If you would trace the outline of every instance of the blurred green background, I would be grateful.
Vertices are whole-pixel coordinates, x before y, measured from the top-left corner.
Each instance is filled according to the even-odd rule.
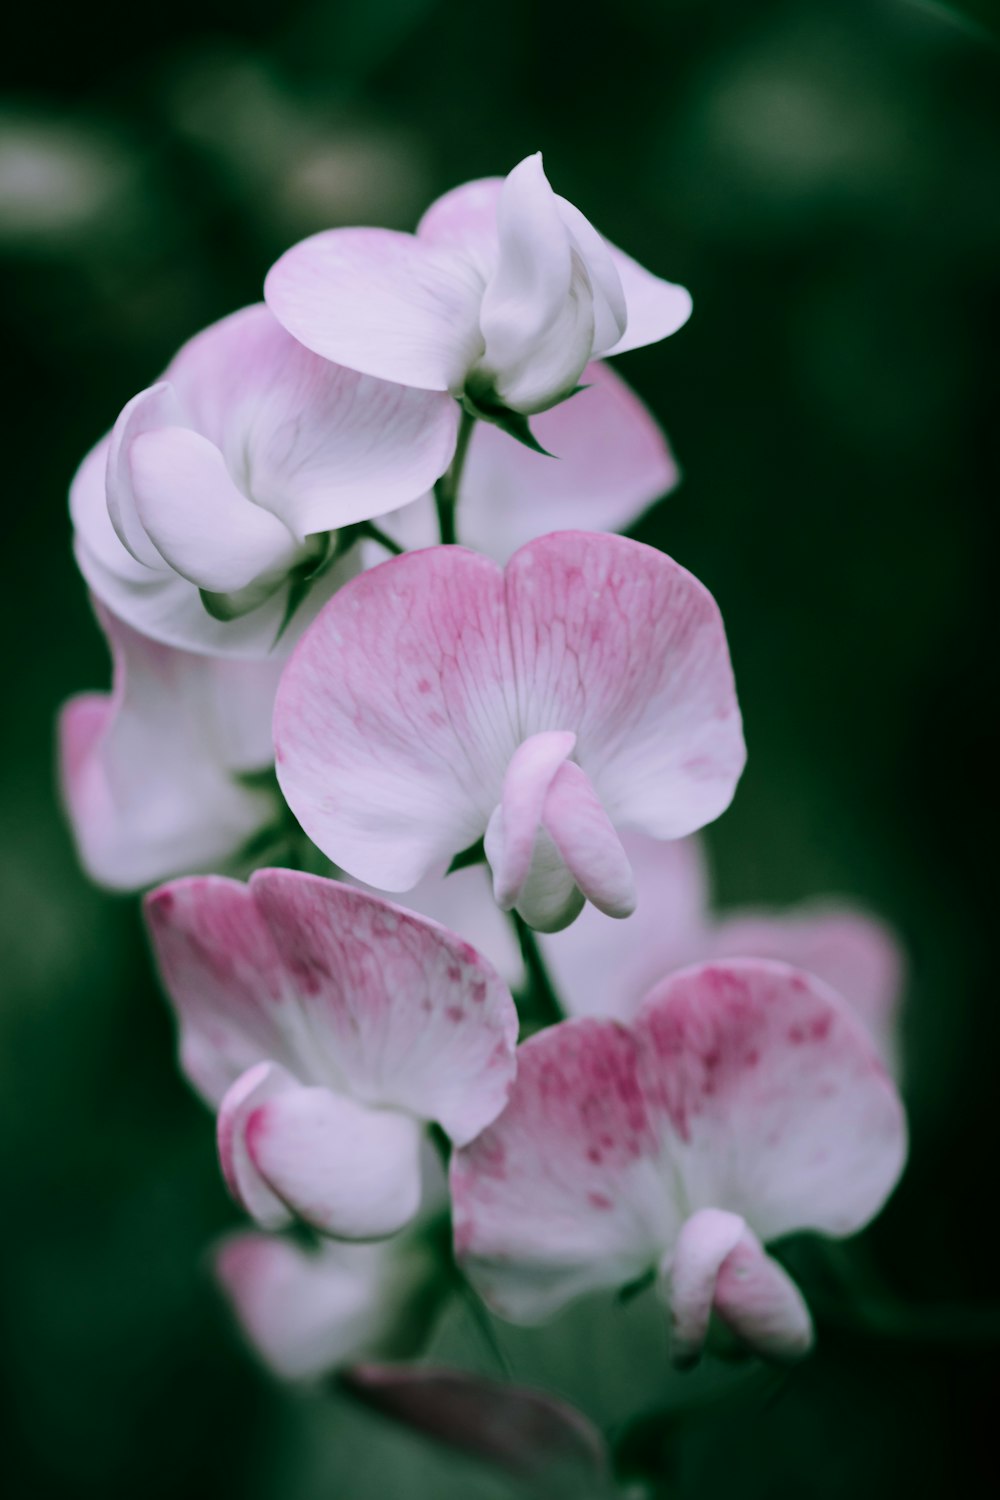
[[[692,288],[696,315],[678,337],[619,362],[670,431],[686,482],[639,530],[711,586],[727,619],[751,753],[735,806],[709,835],[722,900],[779,903],[839,891],[892,919],[912,957],[905,1040],[914,1155],[906,1178],[866,1248],[914,1323],[863,1334],[821,1318],[820,1352],[773,1393],[726,1400],[665,1430],[672,1495],[770,1500],[958,1493],[990,1439],[997,1316],[995,1256],[984,1224],[996,1185],[997,1000],[986,969],[995,838],[984,822],[990,776],[987,630],[996,570],[985,527],[996,452],[993,341],[1000,231],[1000,61],[987,4],[951,9],[914,0],[617,0],[613,7],[366,0],[71,6],[37,0],[6,19],[0,127],[6,534],[2,599],[7,666],[0,929],[0,1163],[6,1215],[0,1250],[4,1477],[9,1495],[327,1500],[505,1496],[504,1486],[333,1399],[281,1391],[243,1353],[206,1274],[205,1246],[235,1219],[216,1170],[210,1121],[176,1072],[170,1021],[151,978],[135,904],[92,891],[76,868],[52,788],[52,716],[69,692],[106,684],[108,665],[70,557],[65,491],[79,457],[192,331],[259,295],[264,271],[286,245],[318,227],[359,221],[409,227],[434,194],[542,148],[555,186],[646,265]],[[648,1305],[621,1319],[598,1301],[545,1332],[501,1335],[519,1378],[551,1382],[602,1420],[691,1394],[665,1377],[645,1392],[641,1349],[658,1372],[664,1335]],[[439,1345],[449,1355],[490,1367],[456,1314]]]

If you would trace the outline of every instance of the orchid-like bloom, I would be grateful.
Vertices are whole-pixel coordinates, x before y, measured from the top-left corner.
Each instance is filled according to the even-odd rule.
[[[574,1016],[592,1015],[631,1020],[647,990],[663,975],[694,963],[738,957],[779,959],[819,977],[847,1001],[866,1024],[886,1065],[898,1074],[898,1023],[905,968],[901,945],[885,924],[843,902],[806,902],[786,912],[735,911],[717,918],[711,913],[708,874],[703,851],[696,837],[663,844],[638,834],[628,834],[622,839],[636,878],[639,900],[635,914],[625,923],[610,922],[594,908],[588,908],[567,932],[542,939],[542,952],[567,1011]]]
[[[79,565],[93,591],[123,619],[147,635],[189,650],[249,656],[269,654],[293,607],[314,581],[307,607],[314,612],[351,568],[337,553],[337,531],[420,497],[446,468],[455,448],[457,414],[449,398],[405,388],[337,367],[309,352],[285,332],[263,304],[244,309],[209,327],[183,346],[159,382],[130,400],[109,436],[85,461],[74,481],[70,499]],[[294,623],[300,628],[309,615],[298,609]]]
[[[332,1238],[371,1239],[392,1235],[416,1214],[421,1194],[420,1152],[426,1122],[436,1121],[455,1143],[465,1144],[498,1115],[513,1080],[517,1017],[511,996],[492,968],[461,939],[423,918],[346,885],[284,869],[256,873],[248,886],[218,877],[195,878],[164,887],[147,898],[147,917],[165,985],[179,1015],[182,1065],[192,1083],[218,1111],[218,1144],[223,1171],[233,1196],[264,1229],[280,1228],[297,1216]]]
[[[479,423],[473,432],[458,491],[457,526],[460,541],[503,563],[523,544],[565,527],[594,531],[624,531],[656,501],[675,487],[680,474],[664,435],[648,408],[608,364],[592,363],[583,373],[584,389],[565,402],[542,414],[532,426],[545,454],[513,442],[494,424]],[[381,528],[409,550],[429,546],[439,541],[438,520],[431,495],[379,520]]]
[[[628,916],[635,903],[632,872],[617,830],[637,827],[660,839],[679,838],[718,816],[730,803],[746,754],[723,626],[713,598],[691,575],[657,550],[619,537],[569,532],[543,537],[518,551],[505,569],[460,547],[442,547],[398,557],[355,578],[332,599],[300,643],[282,678],[275,709],[276,768],[286,799],[310,837],[341,869],[379,889],[404,892],[484,835],[497,903],[541,930],[556,930],[574,919],[586,898],[612,917]]]
[[[274,759],[269,727],[281,663],[270,661],[234,661],[180,651],[141,636],[101,606],[94,606],[113,656],[113,691],[78,695],[62,706],[58,729],[61,788],[82,865],[94,882],[115,890],[137,890],[182,872],[204,869],[228,860],[279,812],[276,792],[246,779],[247,774],[266,770]]]
[[[267,275],[266,301],[286,328],[311,350],[352,369],[430,391],[448,391],[485,416],[505,410],[528,415],[543,411],[573,393],[589,360],[656,342],[675,332],[690,316],[691,300],[686,289],[657,278],[602,238],[578,209],[552,191],[538,153],[522,161],[506,178],[466,183],[432,204],[414,236],[384,229],[344,228],[316,234],[285,253]]]
[[[728,964],[697,966],[669,978],[650,993],[630,1026],[592,1019],[567,1021],[534,1036],[519,1049],[517,1081],[507,1109],[494,1125],[453,1159],[451,1172],[456,1249],[473,1283],[497,1312],[517,1323],[543,1320],[586,1291],[626,1286],[653,1271],[669,1308],[674,1362],[683,1367],[699,1358],[713,1314],[765,1358],[796,1358],[812,1344],[812,1322],[800,1292],[763,1244],[793,1231],[816,1230],[835,1237],[852,1234],[875,1216],[900,1175],[907,1151],[903,1108],[861,1023],[823,983],[787,966],[762,960],[735,960]]]

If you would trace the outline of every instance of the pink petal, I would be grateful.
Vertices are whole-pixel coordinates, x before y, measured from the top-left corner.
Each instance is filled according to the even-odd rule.
[[[420,1148],[421,1122],[395,1111],[374,1109],[318,1086],[278,1092],[258,1104],[242,1121],[246,1154],[264,1184],[300,1218],[321,1232],[343,1239],[373,1239],[393,1235],[414,1217],[421,1198]],[[270,1227],[241,1192],[245,1207],[266,1227]]]
[[[592,363],[580,378],[587,389],[532,419],[532,429],[546,453],[541,455],[513,441],[496,426],[480,423],[474,432],[462,481],[457,521],[460,537],[468,545],[504,563],[522,544],[566,526],[593,531],[622,531],[677,483],[678,471],[665,439],[650,412],[607,364]],[[403,514],[409,520],[413,507]]]
[[[563,731],[534,735],[517,747],[505,772],[501,798],[486,831],[486,854],[493,871],[495,899],[502,910],[509,910],[516,905],[531,868],[536,839],[550,788],[560,768],[574,749],[575,735]]]
[[[721,1266],[715,1289],[714,1309],[731,1330],[762,1358],[783,1362],[799,1359],[811,1350],[814,1336],[811,1316],[799,1289],[776,1260],[766,1254],[755,1236],[745,1229],[741,1240]]]
[[[898,940],[887,926],[859,910],[811,903],[782,914],[759,912],[735,912],[719,923],[712,934],[711,955],[723,958],[733,955],[780,959],[819,977],[848,1002],[868,1027],[887,1066],[898,1072],[898,1020],[904,980],[904,957]]]
[[[671,1313],[671,1357],[678,1368],[689,1368],[700,1358],[713,1310],[759,1357],[793,1361],[808,1352],[813,1340],[812,1320],[800,1292],[778,1263],[768,1256],[739,1216],[714,1209],[702,1209],[685,1223],[672,1253],[664,1280]]]
[[[462,549],[440,548],[396,558],[361,575],[337,595],[306,634],[286,668],[277,699],[274,722],[278,778],[288,802],[310,837],[341,867],[363,882],[386,890],[406,890],[480,837],[498,800],[506,766],[517,745],[513,683],[501,572],[495,565]]]
[[[571,1299],[597,1287],[623,1285],[654,1265],[680,1225],[682,1214],[665,1189],[656,1164],[659,1148],[656,1125],[640,1090],[641,1055],[634,1037],[616,1023],[585,1020],[564,1023],[536,1035],[518,1049],[518,1077],[507,1108],[494,1125],[452,1158],[451,1177],[456,1252],[477,1289],[495,1310],[514,1322],[542,1321]]]
[[[226,861],[275,813],[274,798],[267,792],[241,784],[236,773],[265,768],[270,760],[269,721],[280,664],[228,662],[180,652],[146,639],[99,607],[97,616],[108,636],[114,659],[114,686],[111,695],[84,695],[65,704],[59,720],[59,749],[62,790],[81,861],[92,879],[114,889],[138,889],[178,872]]]
[[[629,861],[616,832],[584,772],[570,761],[558,768],[545,800],[544,825],[583,896],[609,917],[620,919],[630,916],[636,905],[635,886]]]
[[[707,924],[708,883],[703,852],[696,836],[664,843],[633,832],[622,835],[622,844],[634,875],[637,892],[637,909],[627,920],[613,920],[589,904],[569,929],[540,939],[543,955],[566,1011],[572,1015],[597,1015],[629,1021],[649,988],[665,975],[704,956],[709,939]]]
[[[519,550],[506,569],[507,610],[510,618],[522,737],[548,729],[571,729],[578,735],[574,758],[586,773],[614,826],[639,829],[660,838],[682,837],[718,817],[730,803],[746,756],[724,629],[714,599],[698,581],[661,552],[623,538],[566,531],[542,538]]]
[[[616,354],[657,342],[673,334],[687,322],[692,310],[691,294],[684,287],[664,280],[650,273],[624,252],[609,245],[625,296],[627,312],[627,324],[624,335],[607,353]]]
[[[384,889],[405,890],[483,834],[501,795],[508,764],[521,742],[550,731],[577,734],[576,758],[616,828],[636,826],[664,839],[679,836],[718,816],[731,799],[745,755],[725,637],[716,606],[704,588],[663,554],[625,539],[572,532],[543,537],[515,554],[504,575],[483,559],[457,548],[438,548],[393,559],[342,588],[301,642],[282,679],[275,716],[278,777],[288,802],[310,836],[337,864],[359,879]]]
[[[222,1099],[217,1122],[217,1144],[221,1168],[232,1197],[265,1229],[278,1229],[288,1224],[292,1217],[288,1206],[262,1177],[248,1150],[247,1127],[258,1109],[268,1100],[284,1092],[296,1091],[295,1080],[282,1068],[268,1061],[263,1061],[250,1068],[235,1081]]]
[[[479,270],[484,285],[492,273],[499,257],[499,238],[497,220],[498,205],[505,178],[497,176],[475,180],[454,188],[435,201],[424,214],[418,225],[417,234],[420,239],[439,248],[456,251],[471,259]]]
[[[458,1143],[469,1139],[503,1108],[513,1075],[517,1019],[512,1000],[496,973],[466,943],[433,923],[348,886],[289,870],[258,872],[249,887],[215,877],[178,882],[152,895],[147,902],[148,921],[164,983],[180,1015],[183,1065],[197,1087],[212,1101],[246,1068],[268,1058],[280,1064],[301,1083],[351,1095],[358,1103],[438,1121]]]
[[[646,1092],[654,1091],[674,1143],[672,1148],[690,1207],[724,1208],[740,1215],[763,1241],[806,1227],[841,1236],[853,1233],[877,1213],[899,1177],[907,1153],[903,1109],[865,1031],[846,1005],[818,980],[785,965],[750,959],[693,967],[665,980],[642,1003],[633,1026],[652,1063]]]
[[[449,874],[433,873],[405,895],[401,902],[405,907],[431,919],[461,936],[491,964],[511,990],[518,990],[524,983],[524,967],[520,949],[509,920],[498,908],[493,898],[490,871],[484,863],[464,867]]]
[[[369,375],[426,390],[461,390],[466,372],[483,349],[477,318],[483,284],[472,261],[460,254],[407,234],[381,229],[342,228],[324,232],[302,241],[284,254],[270,270],[265,283],[266,301],[283,326],[308,348],[327,359]]]
[[[738,1215],[722,1210],[708,1208],[696,1213],[683,1225],[663,1274],[671,1321],[671,1357],[677,1368],[689,1368],[699,1359],[708,1333],[719,1272],[726,1259],[739,1243],[745,1231],[745,1223]]]
[[[249,1231],[230,1236],[215,1252],[215,1272],[248,1339],[263,1360],[279,1377],[294,1380],[316,1378],[376,1348],[390,1333],[401,1312],[400,1291],[410,1290],[413,1279],[393,1242],[358,1245],[324,1241],[318,1249],[309,1252],[290,1239]]]
[[[275,515],[253,503],[231,482],[221,451],[199,433],[178,427],[164,427],[137,437],[130,446],[129,457],[137,514],[162,559],[196,587],[220,593],[237,592],[261,577],[280,579],[294,564],[300,547],[288,529]]]
[[[130,458],[132,444],[138,437],[161,428],[183,425],[184,417],[176,392],[168,382],[161,382],[136,395],[123,409],[108,440],[104,491],[101,502],[121,545],[135,561],[148,567],[159,569],[162,565],[162,559],[150,541],[136,507]],[[114,566],[109,549],[105,553],[105,561]],[[130,571],[128,563],[123,560],[124,570]]]

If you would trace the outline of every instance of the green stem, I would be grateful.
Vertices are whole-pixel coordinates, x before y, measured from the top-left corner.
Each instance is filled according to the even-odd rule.
[[[536,1020],[542,1025],[554,1024],[564,1019],[564,1014],[537,942],[536,933],[515,910],[511,915],[528,978],[528,991],[530,1003],[530,1019]]]
[[[401,555],[406,549],[394,540],[371,521],[361,523],[360,529],[364,535],[381,546],[394,556]]]
[[[434,492],[441,544],[454,544],[457,540],[455,519],[460,482],[476,418],[463,408],[458,433],[455,452],[452,462],[445,474],[435,483]]]

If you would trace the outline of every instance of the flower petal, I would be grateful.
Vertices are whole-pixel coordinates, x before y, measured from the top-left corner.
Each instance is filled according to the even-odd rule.
[[[112,526],[121,544],[138,563],[158,570],[162,566],[162,559],[147,535],[136,507],[130,458],[132,444],[136,438],[164,427],[184,426],[184,416],[174,388],[167,382],[160,382],[136,395],[123,409],[109,438],[105,479],[106,491],[102,498]]]
[[[518,742],[514,721],[516,710],[500,569],[490,562],[460,548],[438,548],[393,559],[357,577],[331,601],[297,648],[282,678],[274,715],[277,773],[284,795],[311,839],[341,867],[368,884],[387,890],[406,890],[481,836],[498,798],[506,766]]]
[[[495,899],[502,910],[509,910],[516,905],[531,868],[533,854],[549,790],[560,768],[572,752],[576,735],[565,732],[550,732],[533,736],[519,745],[513,755],[504,776],[501,798],[490,820],[485,837],[486,855],[493,872]]]
[[[517,1017],[510,995],[495,972],[465,942],[435,924],[350,886],[286,870],[258,872],[248,886],[216,877],[179,881],[150,896],[146,914],[164,982],[180,1016],[183,1065],[197,1087],[212,1101],[246,1066],[271,1058],[301,1082],[348,1094],[361,1104],[437,1121],[459,1144],[472,1137],[503,1108],[513,1075]]]
[[[635,1039],[616,1023],[584,1020],[564,1023],[537,1034],[518,1049],[518,1077],[507,1108],[491,1128],[452,1158],[451,1178],[456,1252],[477,1289],[494,1309],[514,1322],[541,1321],[578,1295],[599,1287],[623,1285],[654,1265],[680,1225],[682,1214],[663,1189],[656,1161],[659,1144],[640,1089],[641,1052]]]
[[[653,275],[617,247],[609,245],[625,296],[627,315],[627,324],[624,335],[606,352],[614,355],[657,342],[673,334],[687,322],[692,310],[692,298],[687,289]]]
[[[676,1164],[690,1208],[724,1208],[740,1215],[763,1241],[805,1227],[847,1236],[877,1213],[900,1175],[907,1151],[903,1108],[862,1026],[844,1003],[818,980],[785,965],[759,960],[732,960],[725,964],[697,966],[665,979],[644,1001],[632,1026],[651,1059],[646,1091],[655,1091],[673,1137]]]
[[[725,958],[732,955],[780,959],[819,977],[840,995],[864,1021],[879,1048],[883,1061],[896,1074],[899,1069],[898,1016],[904,981],[904,957],[898,940],[887,926],[867,914],[850,908],[816,903],[796,908],[786,913],[733,912],[717,925],[711,937],[711,956]]]
[[[299,1217],[323,1233],[346,1239],[374,1239],[394,1234],[414,1217],[421,1202],[420,1122],[395,1111],[373,1109],[320,1087],[282,1090],[258,1104],[244,1120],[245,1152],[265,1184]]]
[[[289,1208],[262,1177],[247,1148],[247,1127],[256,1110],[272,1097],[296,1089],[295,1080],[283,1069],[270,1061],[263,1061],[250,1068],[234,1082],[221,1102],[217,1123],[217,1145],[222,1172],[232,1196],[263,1229],[279,1229],[291,1222]]]
[[[706,588],[660,551],[620,537],[563,531],[522,547],[506,568],[506,589],[523,737],[547,729],[573,729],[577,734],[576,758],[616,827],[635,828],[663,839],[684,836],[720,815],[730,802],[746,756],[726,640],[718,608]]]
[[[628,1021],[651,986],[667,974],[705,956],[709,939],[707,924],[708,881],[703,852],[697,837],[661,842],[636,833],[624,833],[621,841],[634,875],[638,897],[636,911],[624,921],[613,920],[589,904],[566,932],[541,938],[542,952],[564,1007],[569,1015],[599,1015]]]
[[[451,190],[440,197],[426,211],[418,224],[417,235],[421,240],[444,249],[457,251],[477,265],[484,287],[495,269],[499,256],[498,206],[505,179],[498,176],[470,181]]]
[[[612,348],[624,335],[627,322],[626,300],[614,256],[606,241],[575,206],[567,200],[557,196],[558,211],[586,267],[594,304],[594,327],[592,353],[596,356]]]
[[[720,1209],[702,1209],[691,1217],[682,1227],[674,1248],[661,1272],[670,1311],[672,1362],[679,1368],[689,1368],[699,1360],[708,1332],[720,1267],[743,1238],[746,1228],[744,1221],[737,1215]]]
[[[509,988],[516,991],[522,987],[525,977],[523,960],[511,924],[494,902],[489,869],[484,863],[466,866],[448,874],[433,873],[405,895],[401,902],[405,907],[431,919],[462,937],[492,965]]]
[[[128,454],[138,517],[160,555],[173,569],[197,587],[219,593],[235,592],[262,578],[280,580],[296,560],[300,547],[288,529],[275,515],[250,501],[232,482],[220,451],[206,438],[186,428],[166,427],[134,438]]]
[[[314,1379],[370,1351],[381,1343],[400,1314],[400,1291],[411,1285],[394,1243],[352,1244],[324,1241],[317,1250],[308,1251],[291,1239],[249,1231],[230,1236],[215,1250],[214,1269],[245,1333],[265,1364],[283,1379]]]
[[[112,694],[89,694],[70,700],[59,717],[60,783],[82,863],[93,880],[112,889],[135,890],[181,871],[211,866],[229,858],[275,813],[275,799],[268,791],[241,784],[236,772],[264,769],[270,760],[269,721],[280,664],[231,662],[176,651],[144,638],[99,606],[97,616],[109,639],[114,661],[114,684]]]
[[[619,919],[629,917],[636,905],[635,886],[629,861],[616,832],[584,772],[572,762],[567,762],[558,769],[545,798],[544,825],[584,897],[608,916]]]
[[[330,360],[369,375],[426,390],[460,391],[467,371],[483,348],[477,318],[483,283],[471,259],[408,234],[381,229],[343,228],[316,234],[288,250],[269,271],[265,284],[266,301],[282,325],[306,347]]]

